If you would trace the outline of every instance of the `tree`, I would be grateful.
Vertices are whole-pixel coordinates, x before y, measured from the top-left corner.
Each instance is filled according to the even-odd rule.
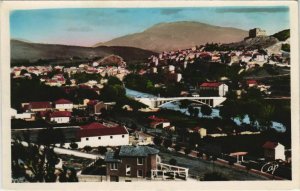
[[[187,155],[191,153],[192,149],[190,147],[186,147],[184,150],[184,153]]]
[[[178,151],[177,152],[181,150],[181,146],[178,144],[176,144],[174,148],[176,150],[174,151]]]
[[[107,148],[102,146],[99,146],[98,148],[98,152],[102,155],[103,155],[107,152]]]
[[[85,145],[83,149],[87,152],[90,152],[92,149],[92,147],[87,145],[86,147]]]
[[[212,109],[207,105],[202,105],[201,108],[201,113],[204,115],[211,115],[212,111]]]
[[[193,113],[195,117],[198,117],[199,113],[199,109],[198,108],[194,108],[194,112]]]
[[[272,125],[271,120],[273,116],[275,111],[275,107],[271,105],[267,104],[265,105],[261,108],[261,109],[259,113],[259,119],[260,125],[266,129],[267,129]]]
[[[12,163],[12,171],[13,177],[25,176],[26,180],[30,182],[55,182],[57,177],[55,173],[55,165],[59,163],[59,158],[54,152],[53,147],[48,146],[44,145],[43,147],[29,143],[27,142],[28,146],[24,146],[22,143],[16,140],[12,144],[12,159],[11,157]],[[24,166],[27,166],[26,172]],[[30,171],[30,173],[27,172]]]
[[[163,145],[167,148],[171,147],[172,145],[172,141],[169,139],[165,139],[163,143]]]
[[[70,148],[73,149],[73,150],[78,148],[78,144],[74,142],[70,143]]]
[[[154,137],[153,141],[155,145],[160,146],[162,142],[162,139],[158,137]]]
[[[169,160],[169,164],[174,166],[177,165],[177,160],[173,158]]]
[[[193,117],[194,110],[195,109],[191,106],[188,107],[188,111],[191,117],[192,115]]]

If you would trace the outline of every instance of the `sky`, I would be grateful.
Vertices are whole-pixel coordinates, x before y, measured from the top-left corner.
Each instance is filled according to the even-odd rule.
[[[259,27],[266,30],[269,35],[273,34],[289,27],[289,8],[282,6],[278,7],[205,7],[197,8],[183,7],[177,8],[76,8],[25,10],[16,10],[10,13],[10,28],[11,38],[24,40],[32,42],[55,44],[60,44],[86,46],[91,46],[99,42],[104,42],[120,36],[141,32],[156,24],[164,22],[189,21],[196,21],[213,25],[228,27],[233,27],[248,30],[252,28]]]

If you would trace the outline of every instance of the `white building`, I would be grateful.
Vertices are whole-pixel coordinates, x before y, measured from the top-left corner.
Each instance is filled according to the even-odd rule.
[[[50,114],[50,120],[51,122],[60,123],[69,123],[70,121],[71,116],[71,112],[67,111],[57,111]]]
[[[284,161],[285,161],[286,157],[285,156],[285,149],[284,145],[283,145],[278,142],[274,142],[268,141],[262,146],[264,150],[264,155],[267,160],[275,160],[280,159]]]
[[[97,123],[95,122],[90,124],[82,126],[80,130],[79,131],[78,135],[80,138],[80,142],[77,142],[78,146],[81,148],[85,146],[97,147],[100,146],[114,146],[129,145],[129,134],[126,128],[126,127],[118,125],[119,124],[107,124]]]
[[[15,119],[22,119],[28,121],[34,121],[35,119],[35,113],[31,112],[20,113],[18,114],[16,110],[11,108],[11,117]]]
[[[55,110],[56,109],[60,111],[72,111],[73,107],[73,103],[71,101],[64,99],[60,99],[54,102],[55,106]]]
[[[210,91],[217,91],[218,95],[221,97],[227,96],[226,95],[228,91],[228,86],[226,84],[217,82],[205,82],[201,84],[199,88],[200,88],[200,95],[201,93],[201,92]]]

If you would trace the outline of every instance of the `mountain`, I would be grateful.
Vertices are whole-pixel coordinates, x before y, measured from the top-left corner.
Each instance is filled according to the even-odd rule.
[[[223,43],[227,43],[239,41],[243,39],[248,36],[248,31],[243,30],[234,28],[224,27],[215,26],[198,22],[180,21],[182,22],[161,23],[157,24],[146,30],[140,33],[131,34],[114,39],[104,43],[99,43],[93,46],[96,47],[100,45],[113,46],[123,46],[136,47],[148,50],[159,52],[163,51],[183,49],[192,47],[192,46],[204,44],[208,42]]]
[[[103,57],[111,55],[117,55],[123,58],[126,62],[130,62],[143,61],[155,53],[151,51],[132,47],[127,47],[113,46],[109,47],[105,46],[93,47],[89,47],[71,46],[65,45],[49,44],[31,43],[18,40],[11,40],[11,55],[12,65],[18,63],[33,63],[39,60],[50,60],[54,62],[60,62],[68,60],[85,60]]]

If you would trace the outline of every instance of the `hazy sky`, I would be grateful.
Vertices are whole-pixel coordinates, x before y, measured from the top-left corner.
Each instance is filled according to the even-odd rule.
[[[99,42],[107,41],[116,37],[143,31],[155,24],[163,22],[186,21],[196,21],[214,25],[238,28],[248,30],[251,28],[258,27],[265,29],[269,35],[285,29],[289,28],[289,12],[288,7],[220,7],[216,8],[210,7],[208,8],[115,8],[103,8],[51,9],[29,10],[21,10],[13,11],[10,16],[10,22],[11,38],[21,39],[34,42],[49,43],[78,45],[89,46]]]

